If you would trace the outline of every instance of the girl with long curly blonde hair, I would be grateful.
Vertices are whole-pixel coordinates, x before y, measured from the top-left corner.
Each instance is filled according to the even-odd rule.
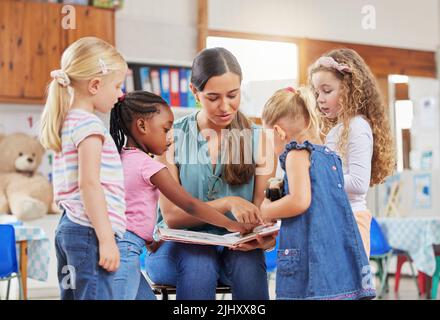
[[[350,49],[335,49],[320,57],[311,67],[309,73],[309,82],[315,93],[317,103],[323,122],[323,131],[326,145],[331,149],[339,153],[343,160],[344,182],[347,193],[360,230],[367,254],[369,254],[369,231],[371,220],[371,214],[366,207],[366,197],[369,187],[383,182],[387,176],[391,175],[395,167],[394,145],[387,113],[377,82],[369,67],[358,53]]]

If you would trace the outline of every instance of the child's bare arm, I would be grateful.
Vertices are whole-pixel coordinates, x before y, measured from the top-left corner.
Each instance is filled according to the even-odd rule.
[[[161,194],[160,193],[159,204],[165,221],[170,228],[184,228],[202,225],[204,222],[187,213],[172,202],[166,197]],[[174,180],[174,183],[181,185],[179,178],[179,175],[177,167],[174,163],[174,144],[172,144],[166,154],[163,155],[156,158],[157,160],[167,166],[170,174]],[[208,204],[218,211],[222,212],[224,214],[228,211],[225,199],[217,199],[206,204]]]
[[[310,162],[309,158],[310,154],[307,150],[292,150],[288,155],[286,161],[286,172],[289,183],[289,194],[278,200],[271,203],[267,198],[260,207],[265,220],[269,220],[293,217],[302,214],[309,208],[311,201],[311,185],[309,173]]]
[[[115,271],[119,266],[119,251],[116,245],[114,235],[108,215],[106,202],[104,192],[101,185],[100,178],[101,154],[103,146],[102,136],[93,135],[84,139],[78,146],[78,183],[82,200],[84,204],[86,214],[89,218],[95,230],[99,243],[99,250],[100,256],[99,265],[108,271]]]
[[[186,212],[199,219],[210,224],[226,228],[230,231],[239,231],[243,233],[247,231],[241,224],[228,218],[222,213],[203,202],[191,196],[180,184],[176,183],[174,179],[167,168],[164,168],[151,177],[150,180],[153,184],[157,186],[162,194],[169,199],[176,205]]]
[[[159,200],[159,204],[165,221],[170,228],[185,228],[202,225],[204,222],[186,212],[177,206],[165,196],[161,193]],[[224,214],[230,211],[236,216],[237,220],[245,222],[253,216],[255,217],[259,215],[254,212],[259,210],[251,203],[238,197],[225,197],[210,201],[205,203],[216,210]],[[167,166],[170,174],[174,180],[173,184],[181,186],[177,167],[174,163],[174,145],[171,145],[166,155],[157,157],[157,160]],[[243,215],[244,219],[240,219]]]
[[[277,157],[273,149],[273,145],[268,139],[268,137],[264,130],[261,132],[259,143],[258,156],[257,160],[255,181],[254,190],[253,203],[259,208],[264,199],[264,190],[266,189],[268,180],[274,177],[276,173],[277,161]]]

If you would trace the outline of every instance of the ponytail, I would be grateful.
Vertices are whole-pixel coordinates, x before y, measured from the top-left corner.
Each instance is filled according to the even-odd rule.
[[[311,129],[314,134],[316,134],[316,137],[320,137],[322,134],[322,122],[320,116],[318,115],[317,108],[316,99],[313,93],[310,89],[304,87],[300,87],[298,91],[300,99],[302,99],[303,103],[308,115],[309,123],[307,130]]]
[[[128,136],[127,131],[128,131],[125,127],[124,123],[122,120],[122,110],[121,112],[122,105],[122,101],[118,101],[114,107],[111,111],[110,118],[110,134],[112,137],[119,153],[121,153],[122,149],[125,144],[126,136]]]
[[[224,180],[230,185],[239,185],[246,184],[255,174],[256,166],[252,156],[253,152],[252,145],[252,134],[248,138],[246,135],[246,130],[250,133],[252,123],[244,114],[238,111],[234,119],[229,126],[228,137],[223,141],[229,145],[225,149],[229,151],[224,155],[227,157],[227,164],[224,165]],[[234,156],[239,148],[239,162],[235,164],[234,157]],[[251,156],[250,161],[246,161],[250,154]]]
[[[70,96],[68,87],[63,86],[55,79],[53,79],[48,86],[48,94],[44,110],[41,117],[40,134],[40,141],[45,149],[50,149],[58,153],[61,151],[61,130],[69,108],[70,102]]]
[[[321,132],[322,126],[320,118],[317,112],[316,100],[312,92],[309,88],[302,87],[294,91],[294,88],[281,89],[275,92],[266,103],[263,111],[262,118],[267,125],[272,126],[282,118],[287,117],[294,119],[301,117],[307,121],[308,121],[308,126],[305,130],[309,130],[319,138],[320,138],[322,134]]]

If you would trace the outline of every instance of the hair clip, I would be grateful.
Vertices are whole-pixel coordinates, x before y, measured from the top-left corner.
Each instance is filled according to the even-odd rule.
[[[100,67],[102,72],[103,75],[104,73],[104,75],[108,73],[109,71],[106,65],[106,64],[103,59],[99,58],[98,61]]]
[[[285,90],[292,93],[296,93],[296,90],[292,87],[286,87]]]
[[[332,57],[328,56],[321,56],[317,61],[315,65],[317,67],[322,66],[328,68],[332,68],[339,71],[340,73],[344,74],[345,72],[349,73],[353,73],[352,72],[351,68],[347,65],[339,63]]]
[[[64,70],[60,69],[56,70],[54,70],[50,72],[51,77],[57,81],[59,85],[60,85],[65,88],[65,87],[69,86],[71,82],[67,74]]]
[[[126,94],[124,92],[123,95],[122,95],[118,98],[118,102],[123,102],[125,99]]]

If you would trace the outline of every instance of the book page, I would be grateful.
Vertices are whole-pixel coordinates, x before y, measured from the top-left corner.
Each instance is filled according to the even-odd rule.
[[[179,242],[201,244],[218,245],[231,247],[255,239],[259,235],[268,235],[278,231],[280,227],[279,223],[272,225],[262,225],[254,228],[253,232],[245,235],[240,235],[240,233],[231,233],[223,235],[218,235],[207,233],[193,231],[174,229],[167,229],[159,228],[158,230],[159,238],[166,241],[175,241]]]

